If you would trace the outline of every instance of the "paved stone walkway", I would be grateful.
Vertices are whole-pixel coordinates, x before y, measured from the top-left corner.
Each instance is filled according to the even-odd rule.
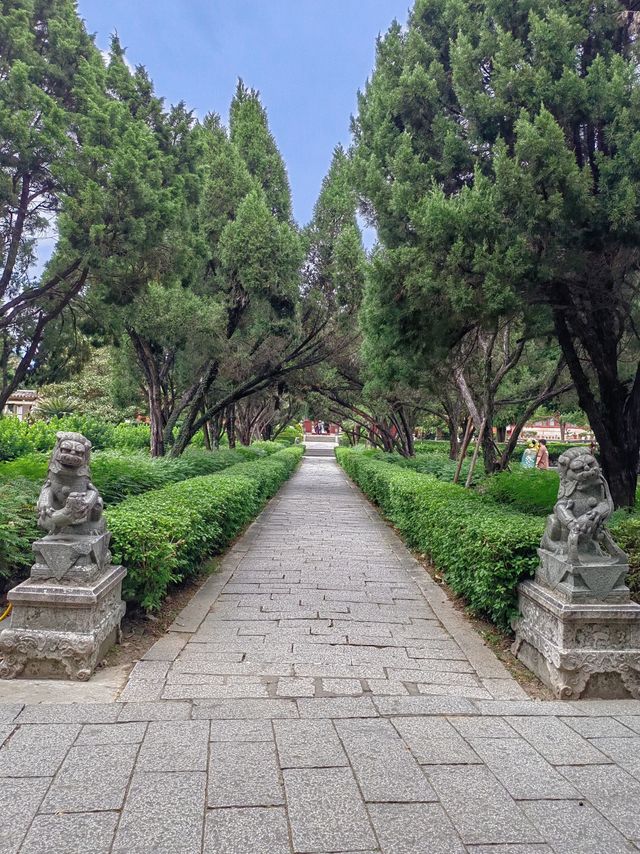
[[[135,668],[120,701],[108,704],[0,706],[0,853],[234,854],[458,854],[613,854],[640,850],[640,701],[561,703],[530,700],[330,458],[311,456],[224,560],[221,572],[208,581],[167,633]]]

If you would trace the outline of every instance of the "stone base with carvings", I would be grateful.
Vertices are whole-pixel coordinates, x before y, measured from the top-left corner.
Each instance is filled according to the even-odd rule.
[[[562,699],[597,698],[610,699],[631,697],[640,699],[640,605],[629,602],[588,604],[568,602],[566,597],[534,581],[525,581],[519,587],[519,607],[521,616],[515,624],[516,638],[512,648],[514,654]]]
[[[120,637],[120,623],[125,611],[121,590],[126,571],[122,566],[103,566],[97,579],[87,583],[32,577],[11,590],[7,597],[13,606],[9,627],[0,632],[0,678],[64,678],[84,681],[90,678],[97,664],[109,648]]]

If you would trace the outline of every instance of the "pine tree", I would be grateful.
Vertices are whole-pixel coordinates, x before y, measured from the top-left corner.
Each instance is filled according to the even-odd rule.
[[[240,79],[230,110],[230,138],[236,149],[245,162],[250,173],[258,182],[264,191],[271,211],[278,219],[289,222],[291,218],[291,198],[289,182],[285,166],[274,139],[269,129],[266,112],[260,101],[259,93],[255,90],[247,88]]]
[[[355,128],[357,181],[369,214],[378,227],[390,267],[399,273],[395,292],[408,338],[426,348],[463,330],[465,321],[487,327],[507,311],[521,312],[527,325],[549,323],[559,341],[581,404],[600,443],[602,461],[617,505],[634,504],[640,439],[640,375],[636,285],[640,251],[640,178],[634,154],[640,139],[640,83],[637,78],[638,46],[635,17],[626,3],[608,0],[596,5],[577,0],[476,3],[469,0],[416,0],[407,30],[395,26],[379,46],[376,70],[361,99]],[[422,324],[423,317],[440,318],[444,325]]]

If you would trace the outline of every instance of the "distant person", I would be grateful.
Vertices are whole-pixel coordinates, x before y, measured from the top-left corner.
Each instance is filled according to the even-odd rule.
[[[549,469],[549,453],[547,447],[547,442],[543,438],[540,442],[536,458],[536,466],[538,469],[545,470]]]
[[[528,469],[533,469],[536,465],[538,450],[538,443],[534,440],[530,440],[525,450],[522,455],[521,462],[521,467]]]

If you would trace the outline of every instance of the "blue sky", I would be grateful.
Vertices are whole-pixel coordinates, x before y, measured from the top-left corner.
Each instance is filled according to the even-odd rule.
[[[287,165],[292,187],[295,217],[302,225],[308,221],[335,144],[349,142],[349,118],[356,108],[356,94],[373,68],[376,35],[386,30],[394,18],[405,21],[411,0],[78,0],[79,11],[102,49],[108,46],[110,33],[117,30],[131,63],[146,65],[158,93],[172,103],[183,100],[201,116],[212,110],[221,114],[225,120],[238,77],[259,90],[267,110],[271,127]]]

